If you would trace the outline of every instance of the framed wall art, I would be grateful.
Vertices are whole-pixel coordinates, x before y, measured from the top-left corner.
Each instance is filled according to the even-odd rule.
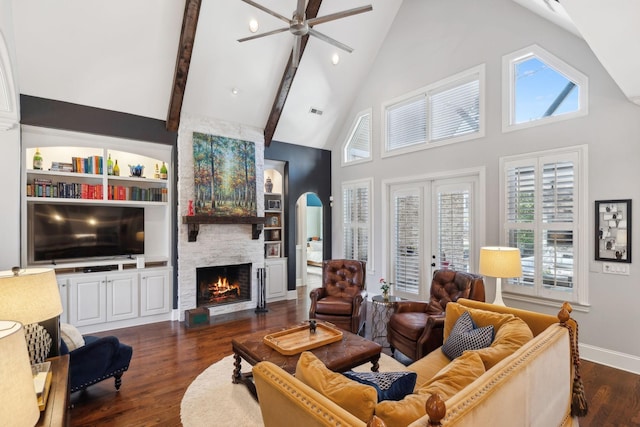
[[[620,200],[609,200],[595,201],[595,260],[615,262],[631,263],[631,199],[622,199]]]

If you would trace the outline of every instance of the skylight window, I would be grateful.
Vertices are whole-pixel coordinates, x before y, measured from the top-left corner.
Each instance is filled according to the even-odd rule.
[[[586,115],[587,111],[587,96],[588,80],[586,76],[538,46],[535,45],[503,57],[503,131],[508,131]]]

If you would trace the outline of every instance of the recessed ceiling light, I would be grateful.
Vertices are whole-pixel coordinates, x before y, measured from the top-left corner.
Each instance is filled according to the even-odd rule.
[[[239,89],[235,87],[234,86],[231,90],[231,92],[233,95],[237,95],[239,93]]]
[[[249,28],[252,33],[258,32],[257,31],[259,27],[258,23],[256,19],[251,19],[249,23]]]
[[[334,53],[332,56],[331,60],[333,65],[337,65],[338,64],[340,60],[340,55],[339,57],[338,53]]]

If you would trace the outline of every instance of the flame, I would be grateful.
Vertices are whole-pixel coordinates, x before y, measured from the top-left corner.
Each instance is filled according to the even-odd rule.
[[[237,283],[231,284],[226,277],[221,277],[219,276],[217,281],[209,284],[208,288],[212,299],[223,297],[232,296],[240,297],[240,285]]]

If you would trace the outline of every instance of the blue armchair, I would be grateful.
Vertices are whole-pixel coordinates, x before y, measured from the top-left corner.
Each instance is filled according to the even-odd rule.
[[[65,342],[61,339],[60,353],[64,355],[68,353],[70,357],[69,368],[69,384],[70,392],[82,390],[91,385],[111,377],[115,377],[115,388],[119,390],[123,373],[128,370],[132,354],[132,347],[122,343],[115,336],[99,337],[83,335],[85,344],[69,352]]]

